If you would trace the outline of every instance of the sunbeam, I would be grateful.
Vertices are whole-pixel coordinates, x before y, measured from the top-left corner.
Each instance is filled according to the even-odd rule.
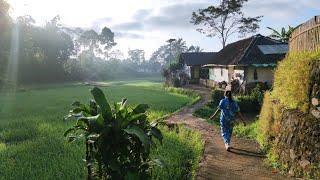
[[[6,79],[8,80],[7,83],[7,88],[12,89],[12,92],[15,92],[17,87],[17,83],[18,67],[19,48],[19,30],[18,25],[15,24],[12,29],[11,40],[11,44],[9,60],[7,68]]]

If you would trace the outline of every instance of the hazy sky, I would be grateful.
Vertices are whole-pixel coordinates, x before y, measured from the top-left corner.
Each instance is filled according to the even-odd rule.
[[[99,30],[105,26],[110,27],[115,32],[118,45],[113,49],[119,49],[125,52],[129,49],[133,49],[137,48],[146,50],[148,56],[169,38],[182,38],[187,41],[187,45],[198,45],[206,51],[218,51],[221,47],[219,40],[215,38],[209,38],[202,34],[196,31],[196,27],[190,23],[191,13],[200,8],[204,8],[213,3],[219,2],[221,0],[8,0],[12,7],[11,12],[13,17],[24,15],[31,15],[36,21],[40,25],[58,15],[60,15],[62,24],[75,27],[93,28]],[[271,33],[266,27],[271,27],[278,28],[289,25],[295,26],[307,20],[316,15],[320,15],[320,0],[250,0],[245,6],[245,14],[252,16],[264,15],[261,25],[260,33],[266,35]],[[237,35],[230,40],[230,42],[237,40]]]

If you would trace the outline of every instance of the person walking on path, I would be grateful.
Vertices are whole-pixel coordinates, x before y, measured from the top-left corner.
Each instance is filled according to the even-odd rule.
[[[221,100],[217,109],[214,114],[210,117],[210,119],[214,119],[218,112],[221,111],[220,117],[221,133],[222,137],[224,141],[225,147],[227,151],[230,151],[231,145],[230,146],[231,141],[232,133],[235,120],[235,116],[237,113],[244,124],[246,126],[244,118],[236,101],[233,100],[232,93],[230,90],[226,90],[224,95],[224,99]]]

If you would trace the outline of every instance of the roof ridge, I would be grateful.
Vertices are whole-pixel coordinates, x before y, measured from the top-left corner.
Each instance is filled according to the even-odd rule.
[[[228,46],[232,45],[233,44],[239,43],[239,42],[247,40],[251,38],[254,38],[254,36],[250,36],[250,37],[238,40],[226,45],[225,48]],[[220,51],[224,49],[223,47]],[[219,51],[218,50],[218,52],[219,52]]]
[[[237,64],[243,60],[243,58],[249,54],[249,50],[253,49],[250,47],[253,47],[253,45],[257,40],[259,37],[264,37],[260,34],[258,34],[250,37],[251,38],[252,38],[251,42],[250,43],[244,52],[244,53],[241,57],[239,61],[237,61]]]

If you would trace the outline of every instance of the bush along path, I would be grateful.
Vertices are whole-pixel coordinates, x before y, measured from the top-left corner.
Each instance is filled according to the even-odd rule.
[[[197,109],[205,105],[211,98],[210,90],[204,88],[192,86],[191,88],[200,94],[202,98],[198,103],[184,108],[167,119],[166,122],[169,127],[178,124],[183,124],[190,128],[200,132],[205,142],[205,145],[202,159],[199,165],[199,168],[195,179],[269,179],[285,179],[287,178],[269,168],[264,163],[265,155],[260,153],[258,144],[255,141],[233,137],[232,142],[232,147],[231,152],[226,152],[220,133],[220,129],[211,125],[203,119],[193,116],[192,113]]]

